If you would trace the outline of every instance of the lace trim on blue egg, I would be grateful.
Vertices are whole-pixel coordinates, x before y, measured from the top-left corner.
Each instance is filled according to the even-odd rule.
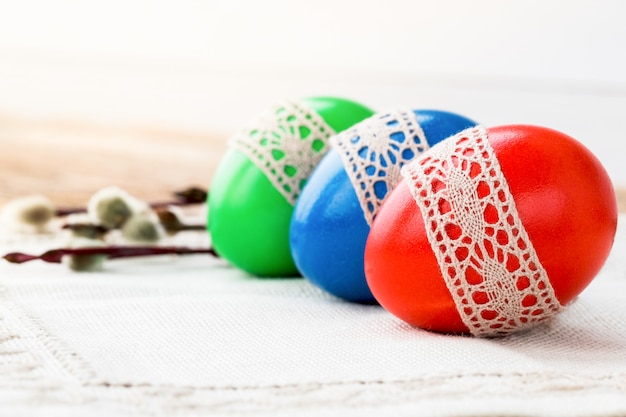
[[[283,195],[290,204],[294,205],[306,181],[313,170],[329,149],[328,140],[335,132],[324,120],[320,115],[300,103],[287,101],[277,104],[261,115],[248,127],[235,134],[229,141],[230,146],[246,155],[267,177],[278,191]]]
[[[331,144],[341,155],[346,171],[356,192],[366,220],[370,225],[388,195],[402,178],[401,167],[429,148],[424,133],[417,120],[415,113],[409,109],[399,109],[383,114],[377,114],[355,125],[351,128],[330,139]]]

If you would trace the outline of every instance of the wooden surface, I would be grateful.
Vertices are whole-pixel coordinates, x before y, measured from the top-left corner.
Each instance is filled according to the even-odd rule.
[[[94,192],[105,186],[116,185],[143,199],[160,200],[167,198],[171,192],[192,185],[208,187],[214,170],[226,147],[226,135],[206,135],[184,132],[90,125],[85,123],[45,122],[4,117],[0,114],[0,145],[3,150],[0,154],[0,206],[10,199],[20,196],[39,193],[45,195],[58,205],[83,205]]]
[[[12,198],[30,194],[42,193],[60,205],[83,205],[94,192],[105,186],[116,185],[144,200],[161,200],[168,197],[171,192],[192,185],[208,187],[213,173],[226,148],[227,134],[206,135],[186,132],[103,126],[81,123],[23,120],[0,115],[0,145],[3,150],[0,154],[0,207]],[[617,193],[620,212],[626,212],[626,190],[618,188]]]

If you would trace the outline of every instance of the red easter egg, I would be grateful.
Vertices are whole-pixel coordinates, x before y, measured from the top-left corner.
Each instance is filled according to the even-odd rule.
[[[438,332],[490,336],[503,335],[523,329],[550,318],[582,292],[600,270],[612,247],[617,224],[617,203],[612,183],[598,159],[580,143],[565,134],[543,127],[516,125],[486,129],[479,127],[468,129],[444,141],[405,168],[405,179],[395,188],[373,222],[365,250],[365,268],[368,285],[378,302],[386,309],[411,325]]]

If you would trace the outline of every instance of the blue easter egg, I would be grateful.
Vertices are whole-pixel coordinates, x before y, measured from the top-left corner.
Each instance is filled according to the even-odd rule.
[[[352,302],[369,303],[376,302],[367,284],[363,265],[365,246],[371,223],[378,209],[392,189],[400,180],[400,168],[407,162],[441,141],[469,127],[475,126],[476,122],[454,113],[434,110],[413,110],[376,114],[333,138],[333,147],[314,170],[296,203],[290,226],[290,248],[296,267],[306,279],[329,293]]]

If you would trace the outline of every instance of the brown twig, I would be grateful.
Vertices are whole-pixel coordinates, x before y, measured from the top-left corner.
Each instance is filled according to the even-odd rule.
[[[61,263],[64,256],[85,256],[102,255],[109,259],[116,259],[146,256],[169,255],[208,254],[218,258],[217,254],[213,248],[194,248],[170,246],[108,246],[106,247],[80,248],[74,249],[65,248],[49,250],[40,255],[34,255],[17,252],[9,253],[3,256],[6,261],[19,264],[35,260],[40,260],[49,263]]]

